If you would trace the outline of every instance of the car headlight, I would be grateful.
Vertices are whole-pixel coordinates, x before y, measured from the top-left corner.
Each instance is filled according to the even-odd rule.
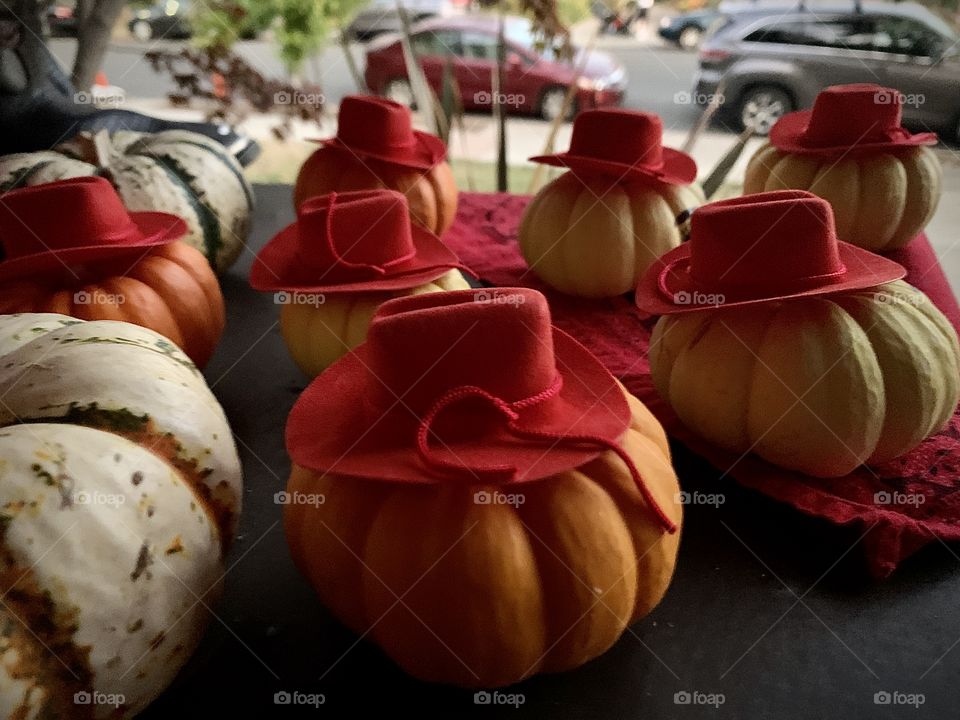
[[[659,26],[662,28],[666,28],[670,26],[672,22],[672,18],[666,16],[660,19]]]
[[[592,79],[582,76],[578,78],[577,83],[578,87],[583,90],[590,91],[597,89],[598,82]]]

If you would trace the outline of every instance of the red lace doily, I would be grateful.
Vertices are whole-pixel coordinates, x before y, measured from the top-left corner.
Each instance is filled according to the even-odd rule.
[[[936,539],[960,541],[960,412],[956,412],[946,428],[905,456],[869,470],[862,468],[843,478],[823,480],[778,468],[751,455],[737,461],[737,456],[714,447],[686,429],[653,388],[646,355],[654,321],[644,316],[626,297],[595,301],[573,298],[551,290],[527,270],[516,241],[517,227],[529,197],[499,194],[461,193],[456,222],[444,238],[466,264],[491,285],[533,287],[547,294],[555,323],[582,342],[660,419],[669,434],[741,484],[806,513],[841,525],[854,524],[873,528],[863,540],[871,574],[879,578],[888,576],[904,558]],[[921,235],[904,249],[889,256],[908,268],[907,281],[927,294],[959,331],[960,309],[927,238]],[[927,500],[919,504],[878,505],[874,502],[875,494],[879,492],[922,494]]]

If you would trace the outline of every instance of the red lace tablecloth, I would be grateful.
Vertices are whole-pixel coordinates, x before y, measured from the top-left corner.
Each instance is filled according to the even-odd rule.
[[[960,412],[955,414],[946,428],[907,455],[883,465],[857,471],[843,478],[823,480],[780,469],[752,455],[742,458],[712,446],[687,430],[653,389],[646,355],[653,323],[626,298],[592,301],[569,297],[551,290],[527,271],[515,241],[518,225],[528,197],[516,195],[461,193],[456,222],[444,239],[483,280],[493,285],[533,287],[544,292],[549,299],[555,323],[590,348],[615,376],[653,411],[670,434],[738,482],[808,514],[842,525],[857,524],[869,531],[863,540],[870,569],[875,577],[887,577],[905,557],[938,538],[945,540],[960,540]],[[909,269],[906,280],[926,293],[960,331],[960,309],[928,240],[921,235],[905,249],[890,256]],[[920,504],[876,505],[873,498],[880,491],[915,494],[922,493],[926,501]]]

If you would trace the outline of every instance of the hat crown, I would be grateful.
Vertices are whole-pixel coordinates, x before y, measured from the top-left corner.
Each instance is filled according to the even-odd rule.
[[[708,204],[696,210],[691,219],[690,250],[690,276],[706,290],[725,293],[734,297],[745,291],[783,292],[801,289],[843,273],[845,269],[840,257],[832,208],[828,202],[806,191],[788,190],[761,193]]]
[[[641,167],[659,168],[663,163],[662,132],[662,120],[656,114],[620,109],[598,109],[581,112],[575,119],[568,154]]]
[[[818,93],[806,128],[803,134],[804,140],[812,146],[831,147],[892,140],[901,134],[902,97],[899,91],[874,84],[850,84],[829,87]]]
[[[384,98],[356,95],[343,98],[338,115],[337,139],[345,145],[360,152],[383,153],[409,148],[416,145],[416,137],[413,132],[411,111],[407,107]]]
[[[406,197],[397,191],[383,189],[329,194],[312,198],[303,203],[298,210],[297,232],[298,254],[303,265],[323,275],[317,280],[336,280],[342,277],[380,275],[389,267],[410,259],[416,252],[412,237],[410,217]]]
[[[371,324],[367,339],[372,374],[378,378],[388,401],[395,402],[397,397],[415,411],[423,412],[446,392],[462,386],[476,386],[509,403],[542,393],[554,381],[557,373],[549,311],[546,300],[539,292],[526,289],[479,289],[427,294],[396,299],[379,309]]]
[[[89,176],[62,180],[14,190],[0,196],[0,242],[4,261],[54,250],[63,250],[94,245],[120,245],[140,233],[110,182],[101,177]]]

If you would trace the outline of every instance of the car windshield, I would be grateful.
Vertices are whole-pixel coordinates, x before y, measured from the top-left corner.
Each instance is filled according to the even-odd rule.
[[[505,35],[507,40],[533,53],[541,56],[548,60],[555,61],[559,59],[553,47],[546,43],[543,37],[534,33],[531,24],[528,20],[519,18],[510,18],[505,25]]]

